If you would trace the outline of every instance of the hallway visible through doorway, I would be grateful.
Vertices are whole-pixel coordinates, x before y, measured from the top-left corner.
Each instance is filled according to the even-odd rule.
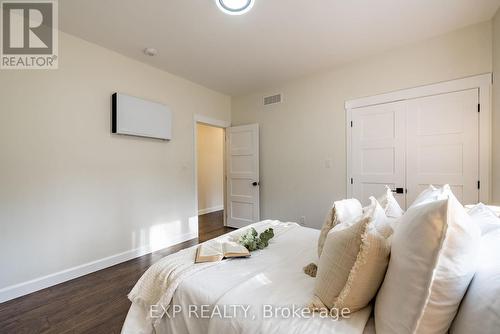
[[[225,130],[222,128],[198,123],[196,128],[197,134],[197,185],[199,225],[199,235],[207,236],[212,233],[219,233],[225,229],[224,222],[224,189],[225,185],[224,180],[224,160]]]

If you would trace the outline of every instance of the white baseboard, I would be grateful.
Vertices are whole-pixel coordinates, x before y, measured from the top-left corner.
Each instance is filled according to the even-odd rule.
[[[201,215],[210,213],[224,210],[224,206],[222,204],[221,206],[211,207],[213,208],[199,209],[198,211],[198,215]]]
[[[193,232],[187,234],[181,235],[172,239],[166,244],[154,248],[149,245],[124,252],[90,262],[48,275],[0,289],[0,303],[26,295],[55,285],[86,275],[96,271],[104,269],[115,265],[162,249],[170,247],[175,245],[198,237],[197,232]]]

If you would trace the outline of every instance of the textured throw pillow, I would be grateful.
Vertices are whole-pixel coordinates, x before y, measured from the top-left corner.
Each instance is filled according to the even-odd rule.
[[[399,218],[400,217],[404,214],[404,210],[402,209],[397,201],[394,196],[390,187],[386,186],[385,187],[386,189],[384,194],[378,198],[376,199],[384,210],[387,217],[395,218]]]
[[[318,258],[321,254],[327,234],[333,227],[339,224],[346,222],[351,221],[360,217],[363,213],[363,209],[361,203],[356,199],[347,199],[339,201],[335,201],[333,206],[330,211],[322,227],[319,239],[318,240]]]
[[[460,306],[459,311],[454,321],[450,330],[450,334],[481,334],[496,333],[500,332],[500,230],[494,230],[481,238],[481,242],[478,259],[478,266],[474,277]]]
[[[313,298],[310,307],[314,309],[335,309],[340,310],[347,308],[352,312],[358,311],[368,305],[377,292],[385,273],[389,259],[390,251],[390,243],[387,236],[382,235],[392,230],[385,222],[386,217],[383,210],[375,199],[371,197],[371,204],[364,215],[352,224],[346,224],[341,228],[334,228],[328,235],[319,262]]]
[[[481,231],[452,193],[447,199],[430,202],[411,207],[400,220],[392,238],[391,258],[384,281],[376,297],[375,312],[376,333],[399,334],[409,333],[414,334],[443,334],[447,332],[458,308],[460,302],[475,272],[476,257]]]
[[[482,235],[484,235],[500,228],[500,218],[490,208],[483,204],[479,203],[471,208],[468,212],[471,217],[476,221],[479,226],[481,230]]]

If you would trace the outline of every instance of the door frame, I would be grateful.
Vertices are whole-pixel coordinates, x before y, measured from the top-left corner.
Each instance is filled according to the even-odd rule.
[[[386,103],[454,92],[471,89],[478,88],[479,92],[479,102],[480,106],[479,121],[479,180],[481,184],[479,191],[479,200],[484,203],[489,203],[491,198],[491,166],[492,132],[491,128],[492,124],[492,73],[487,73],[474,76],[406,89],[400,90],[378,95],[349,100],[345,102],[346,122],[346,153],[347,157],[346,172],[347,176],[346,181],[346,192],[348,197],[352,197],[351,177],[350,173],[351,159],[351,141],[352,133],[351,128],[352,110],[357,108]]]
[[[231,127],[231,121],[220,120],[199,114],[194,114],[193,121],[193,129],[194,149],[193,153],[194,159],[194,170],[195,200],[195,210],[196,214],[195,218],[197,227],[197,234],[199,230],[198,223],[198,214],[199,210],[198,205],[198,168],[197,145],[197,125],[202,124],[223,129],[224,130],[223,157],[223,203],[224,209],[223,222],[226,227],[226,196],[227,198],[226,189],[226,184],[227,180],[226,175],[226,136],[225,132],[227,128]]]

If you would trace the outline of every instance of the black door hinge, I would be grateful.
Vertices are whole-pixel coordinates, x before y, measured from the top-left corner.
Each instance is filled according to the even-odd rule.
[[[480,181],[477,181],[477,188],[480,189]]]
[[[351,178],[350,180],[351,186],[353,183],[353,178]]]
[[[351,129],[353,126],[353,121],[351,121],[350,123]]]
[[[481,106],[482,105],[478,104],[478,112],[482,111],[481,110]]]

